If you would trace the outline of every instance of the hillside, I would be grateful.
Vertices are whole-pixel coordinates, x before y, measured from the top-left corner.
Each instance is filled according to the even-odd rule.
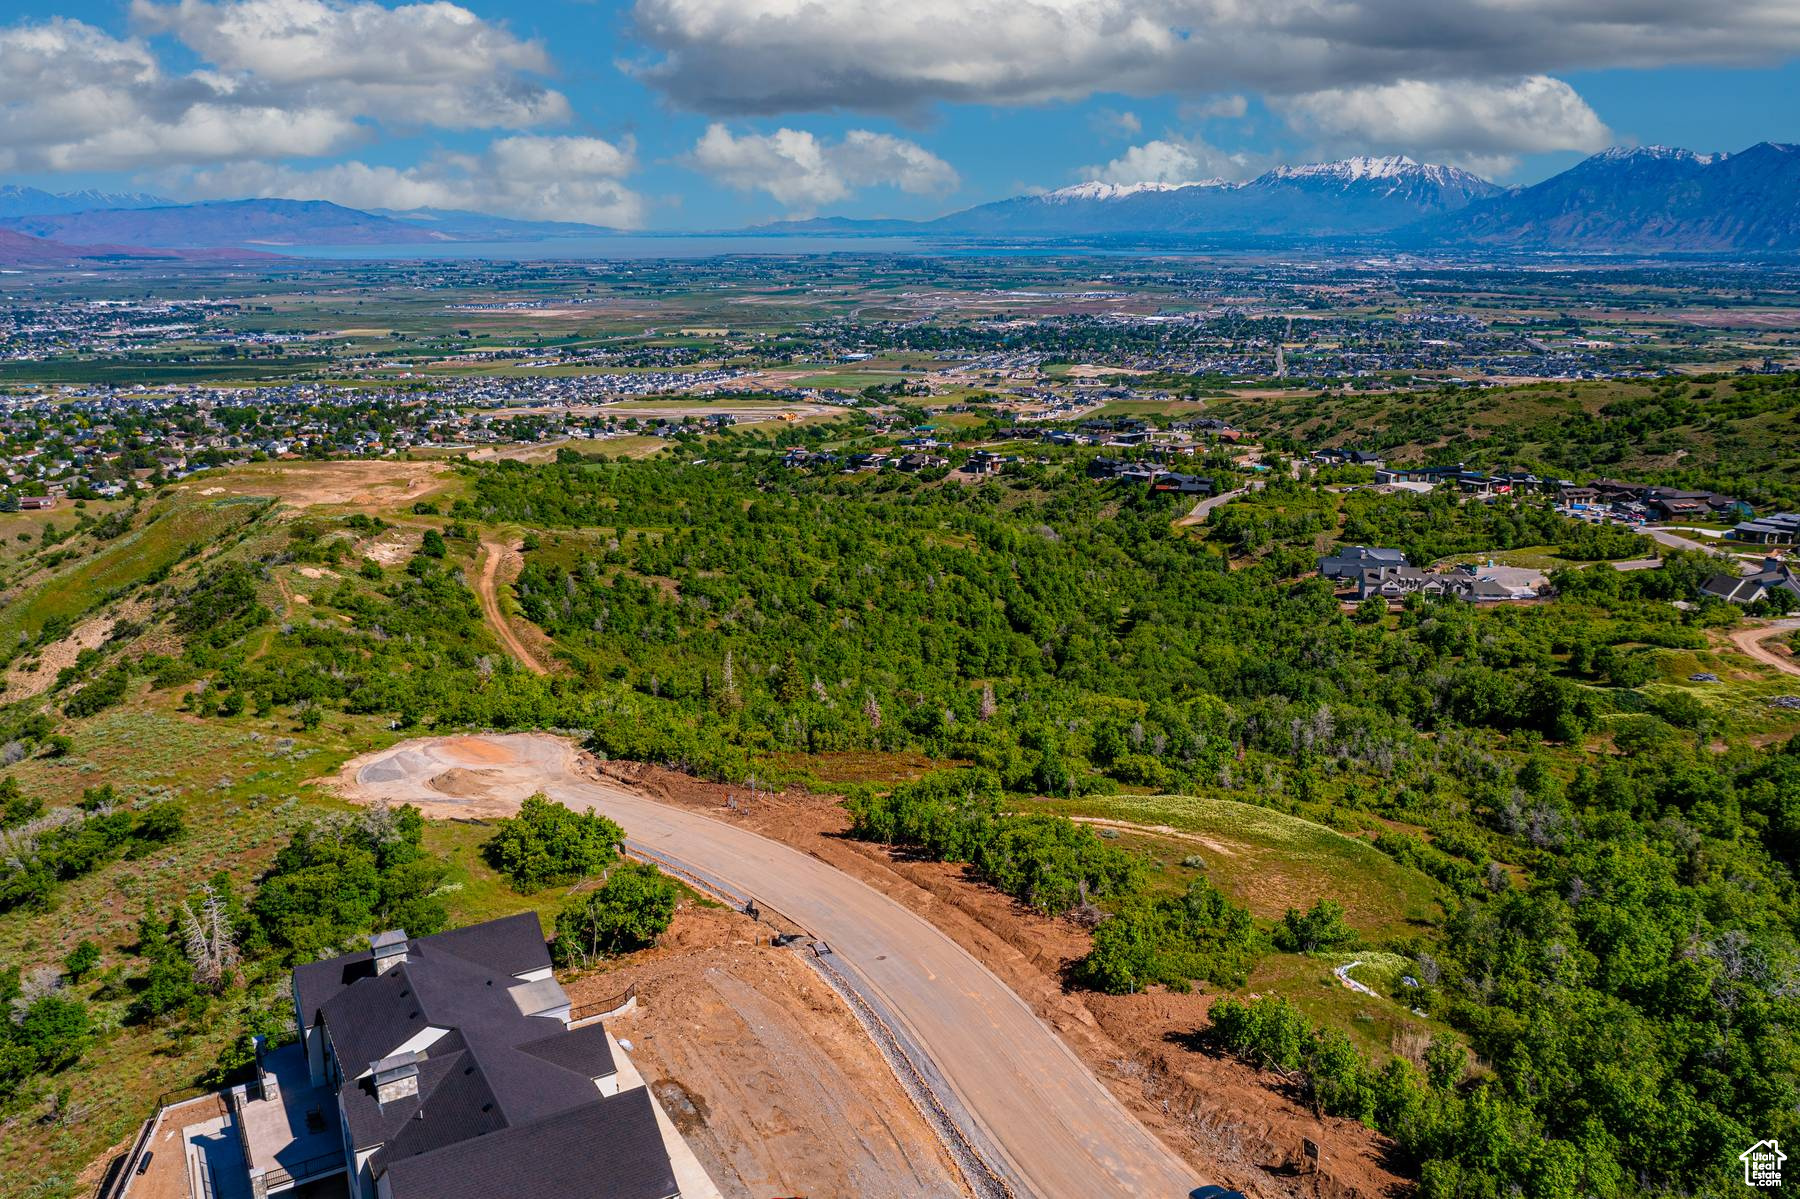
[[[1402,465],[1466,462],[1472,467],[1533,469],[1560,478],[1627,474],[1677,485],[1719,490],[1778,507],[1800,507],[1800,459],[1790,449],[1800,437],[1800,375],[1540,385],[1519,387],[1208,400],[1207,411],[1248,430],[1311,445],[1377,450]]]
[[[1654,1153],[1620,1150],[1671,1194],[1723,1176],[1704,1145],[1669,1156],[1699,1118],[1765,1128],[1796,1079],[1776,1062],[1796,1020],[1753,979],[1711,975],[1732,1004],[1671,1014],[1663,1004],[1697,935],[1792,951],[1790,900],[1693,873],[1696,856],[1773,876],[1793,864],[1791,712],[1767,703],[1792,683],[1730,648],[1731,609],[1694,603],[1695,564],[1573,581],[1562,599],[1530,606],[1347,610],[1310,572],[1319,545],[1366,530],[1419,551],[1499,549],[1575,527],[1550,513],[1276,483],[1199,531],[1179,525],[1185,501],[1087,477],[1079,453],[986,481],[789,469],[769,432],[734,428],[709,438],[703,464],[673,453],[638,461],[270,463],[196,477],[157,494],[62,512],[0,515],[7,690],[0,706],[1,777],[0,950],[0,993],[33,1012],[0,1079],[0,1192],[74,1195],[81,1166],[128,1136],[158,1095],[241,1068],[251,1032],[277,1033],[286,967],[381,926],[426,927],[564,901],[563,888],[523,896],[480,857],[488,828],[460,822],[352,819],[308,781],[406,736],[476,730],[580,728],[623,779],[664,763],[660,787],[716,814],[731,808],[904,879],[1033,994],[1142,1102],[1135,1078],[1165,1072],[1181,1104],[1229,1086],[1235,1127],[1298,1126],[1290,1099],[1237,1061],[1229,999],[1291,995],[1296,1043],[1321,1048],[1290,1067],[1344,1082],[1323,1101],[1352,1171],[1375,1160],[1363,1119],[1396,1138],[1381,1167],[1409,1177],[1454,1168],[1527,1183],[1540,1158],[1473,1159],[1460,1146],[1496,1109],[1535,1144],[1627,1135],[1628,1114],[1575,1115],[1601,1067],[1580,1064],[1540,1093],[1532,1061],[1613,1062],[1590,1045],[1628,1038],[1640,1090],[1682,1096]],[[243,964],[225,977],[199,975],[174,934],[180,907],[212,898],[232,911]],[[1760,1087],[1687,1064],[1721,1029],[1713,1012],[1770,1009],[1744,1028]],[[1526,951],[1549,920],[1593,969],[1570,978]],[[530,622],[549,674],[513,660],[500,621]],[[1456,1136],[1435,1142],[1395,1113],[1428,1106]],[[1300,1192],[1248,1170],[1227,1177],[1271,1198]],[[497,545],[521,565],[511,582],[483,570]],[[1351,994],[1332,977],[1354,962],[1370,993]],[[1682,817],[1694,793],[1712,797],[1704,826]],[[323,885],[350,870],[365,886]]]

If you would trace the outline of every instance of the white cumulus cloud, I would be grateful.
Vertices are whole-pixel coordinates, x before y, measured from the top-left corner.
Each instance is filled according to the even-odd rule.
[[[591,137],[552,137],[520,135],[497,139],[476,155],[447,155],[405,168],[351,161],[308,169],[261,161],[234,163],[169,179],[172,188],[195,196],[258,196],[327,200],[357,208],[437,208],[479,212],[524,219],[575,221],[632,229],[644,224],[645,200],[624,182],[637,168],[634,146]]]
[[[1255,92],[1274,105],[1301,96],[1289,110],[1308,122],[1329,97],[1344,96],[1360,109],[1371,137],[1418,155],[1441,149],[1464,157],[1518,154],[1546,144],[1587,144],[1597,123],[1543,83],[1566,71],[1704,64],[1775,64],[1800,52],[1800,4],[1790,0],[1713,0],[1705,4],[1652,0],[1211,0],[634,0],[631,26],[645,50],[632,69],[681,107],[733,117],[836,110],[920,114],[941,103],[1026,105],[1081,100],[1096,95],[1219,97],[1213,116],[1231,116],[1239,107],[1228,97]],[[1393,89],[1429,87],[1461,109],[1434,130]],[[1399,134],[1422,127],[1441,141],[1404,143]]]
[[[0,30],[0,169],[57,171],[125,169],[170,161],[219,161],[281,145],[296,154],[322,154],[356,135],[355,118],[331,106],[303,103],[278,103],[252,96],[238,96],[202,77],[168,75],[146,45],[136,39],[119,39],[82,22],[59,18]]]
[[[1081,168],[1082,179],[1125,185],[1141,183],[1187,183],[1213,179],[1241,180],[1258,173],[1271,164],[1265,156],[1222,150],[1197,137],[1171,135],[1131,147],[1106,164]]]
[[[0,169],[55,171],[114,170],[330,155],[385,128],[520,128],[569,118],[567,99],[538,80],[551,66],[543,47],[443,0],[396,6],[338,0],[187,0],[167,6],[136,0],[132,15],[143,35],[173,34],[199,65],[172,70],[143,36],[116,36],[88,23],[62,17],[0,27]]]
[[[1329,89],[1288,98],[1278,104],[1295,128],[1337,148],[1374,152],[1406,152],[1418,157],[1446,159],[1477,170],[1503,174],[1513,166],[1516,153],[1599,149],[1611,141],[1611,130],[1569,84],[1545,75],[1492,83],[1444,83],[1408,79],[1388,84]]]
[[[705,111],[774,113],[831,108],[905,110],[936,101],[1023,103],[1082,98],[1097,92],[1214,94],[1230,87],[1284,94],[1421,76],[1444,80],[1516,77],[1570,69],[1700,63],[1773,63],[1800,50],[1800,7],[1789,0],[1715,0],[1705,5],[1658,0],[1331,0],[930,0],[635,0],[632,24],[652,55],[638,69],[679,103]]]
[[[809,131],[783,128],[769,134],[734,134],[722,123],[711,124],[684,160],[689,166],[739,191],[762,191],[790,210],[804,210],[848,198],[855,190],[875,186],[891,186],[912,194],[935,194],[952,190],[960,184],[958,174],[948,163],[912,141],[867,130],[851,130],[836,142],[820,138]]]
[[[376,3],[335,0],[183,0],[169,5],[133,0],[132,18],[147,31],[172,33],[225,77],[286,94],[327,98],[336,105],[398,125],[517,128],[569,117],[567,99],[531,78],[551,71],[550,57],[540,44],[519,38],[461,6],[439,0],[388,7]]]

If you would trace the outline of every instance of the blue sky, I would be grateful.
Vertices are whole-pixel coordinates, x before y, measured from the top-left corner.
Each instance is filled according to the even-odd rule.
[[[1272,165],[1370,152],[1458,163],[1503,182],[1534,182],[1609,144],[1667,143],[1708,151],[1800,138],[1800,4],[1787,0],[1716,0],[1683,13],[1665,0],[1333,0],[917,0],[600,0],[593,2],[401,4],[364,0],[71,0],[7,4],[0,25],[0,179],[46,187],[148,190],[181,198],[282,194],[373,207],[451,207],[646,228],[722,228],[815,214],[918,217],[1096,177],[1119,183],[1249,177]]]

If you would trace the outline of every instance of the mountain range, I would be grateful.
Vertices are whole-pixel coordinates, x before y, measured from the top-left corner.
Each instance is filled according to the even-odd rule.
[[[1497,202],[1469,206],[1447,217],[1426,221],[1405,231],[1418,242],[1548,249],[1689,252],[1800,250],[1800,145],[1763,142],[1739,153],[1704,155],[1663,146],[1607,150],[1540,184],[1512,192]]]
[[[171,205],[174,201],[143,193],[114,193],[90,189],[64,193],[52,193],[35,188],[0,184],[0,218],[79,212],[98,209],[131,209]]]
[[[1335,244],[1423,250],[1465,248],[1664,253],[1800,251],[1800,146],[1765,142],[1738,153],[1705,155],[1660,146],[1606,150],[1541,183],[1506,189],[1459,168],[1385,156],[1279,167],[1246,182],[1090,183],[988,203],[925,221],[828,219],[781,222],[740,232],[749,235],[881,235],[1008,240],[1091,239],[1249,244]],[[274,252],[312,246],[416,246],[423,257],[443,243],[538,242],[611,236],[615,230],[571,222],[527,221],[436,209],[365,211],[322,201],[255,199],[178,203],[147,195],[82,192],[59,195],[25,187],[0,186],[0,265],[40,265],[125,257],[227,257],[234,251]]]
[[[1361,158],[1275,169],[1242,184],[1211,180],[1182,185],[1119,186],[1091,183],[975,207],[929,223],[935,231],[989,236],[1127,234],[1327,238],[1387,231],[1498,195],[1502,188],[1456,167],[1416,163],[1407,157]]]
[[[1700,252],[1800,250],[1800,146],[1764,142],[1740,153],[1705,155],[1658,146],[1604,151],[1537,185],[1508,190],[1456,167],[1417,163],[1405,157],[1368,158],[1277,168],[1247,182],[1117,185],[1096,182],[990,203],[925,222],[817,220],[766,226],[768,232],[974,236],[994,238],[1126,238],[1253,242],[1372,242],[1413,249],[1476,247],[1585,251]]]

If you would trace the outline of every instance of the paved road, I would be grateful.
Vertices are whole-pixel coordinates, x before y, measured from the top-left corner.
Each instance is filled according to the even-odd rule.
[[[1030,1194],[1047,1199],[1098,1199],[1105,1196],[1182,1198],[1201,1187],[1202,1181],[1128,1113],[1072,1052],[1005,984],[935,927],[871,888],[813,857],[737,827],[596,782],[556,781],[545,788],[551,797],[575,809],[594,808],[623,825],[633,840],[695,871],[721,880],[810,929],[830,944],[840,965],[849,965],[900,1019],[1004,1158],[1003,1166]]]
[[[1688,537],[1666,528],[1651,526],[1644,526],[1639,530],[1661,544],[1676,549],[1698,551],[1722,556],[1726,552],[1717,541],[1710,542],[1703,538]]]
[[[1190,512],[1174,521],[1177,527],[1184,527],[1203,524],[1212,510],[1245,494],[1249,488],[1241,488],[1198,500]]]

